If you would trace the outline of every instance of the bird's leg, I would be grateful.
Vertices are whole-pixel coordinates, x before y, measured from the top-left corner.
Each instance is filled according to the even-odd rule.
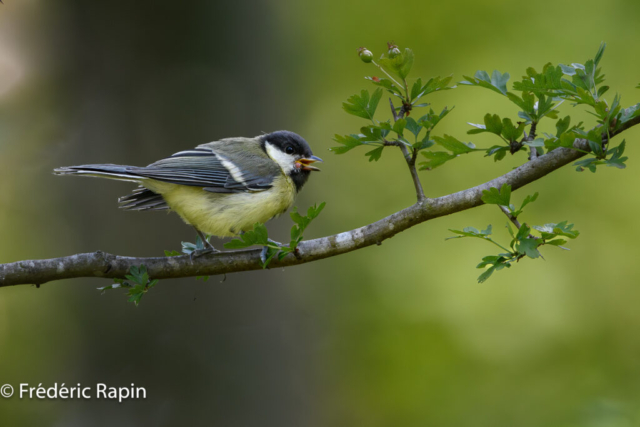
[[[261,252],[260,257],[261,260],[263,265],[266,264],[269,249],[272,247],[268,246],[263,246],[263,248]],[[268,238],[268,242],[276,246],[280,247],[285,246],[285,245],[281,243]]]
[[[209,242],[204,234],[198,229],[194,227],[198,235],[202,241],[204,245],[210,249],[215,252],[218,252],[218,250],[214,248],[214,246]]]
[[[273,244],[279,247],[285,246],[284,244],[273,240],[269,238],[267,238],[268,242]]]
[[[205,235],[198,229],[194,227],[199,237],[203,243],[204,248],[193,251],[190,255],[191,260],[198,257],[208,253],[212,253],[219,252],[218,250],[214,248],[212,244],[207,240]]]

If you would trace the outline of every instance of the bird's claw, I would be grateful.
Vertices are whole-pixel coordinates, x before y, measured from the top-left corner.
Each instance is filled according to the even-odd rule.
[[[270,246],[263,246],[260,256],[261,261],[263,266],[266,266],[268,258],[269,250],[274,248]],[[279,247],[281,247],[285,245],[281,243],[268,238],[268,242]]]
[[[190,260],[192,261],[196,258],[200,257],[207,254],[220,252],[219,251],[211,246],[201,249],[197,249],[193,251],[189,254]]]
[[[260,259],[263,266],[266,264],[267,260],[267,256],[269,248],[268,246],[263,246],[262,251],[261,249]]]

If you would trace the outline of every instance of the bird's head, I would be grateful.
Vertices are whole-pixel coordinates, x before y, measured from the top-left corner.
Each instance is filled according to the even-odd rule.
[[[275,162],[276,162],[286,175],[290,176],[295,184],[298,192],[306,182],[311,171],[320,171],[313,163],[322,161],[323,160],[313,154],[309,145],[303,138],[293,132],[285,131],[277,131],[262,136],[261,141],[268,156]]]

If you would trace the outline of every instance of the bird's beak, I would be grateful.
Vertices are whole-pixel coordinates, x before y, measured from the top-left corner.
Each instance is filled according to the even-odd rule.
[[[320,169],[314,166],[311,166],[312,163],[318,162],[322,162],[322,159],[316,156],[312,156],[308,158],[301,158],[295,162],[301,165],[301,170],[318,171],[320,171]]]

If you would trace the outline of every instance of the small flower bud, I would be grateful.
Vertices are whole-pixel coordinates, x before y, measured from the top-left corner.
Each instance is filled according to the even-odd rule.
[[[361,60],[366,63],[371,63],[373,59],[373,55],[371,51],[370,51],[364,47],[360,47],[358,50],[358,54]]]
[[[396,46],[393,42],[389,42],[387,43],[388,47],[388,58],[393,59],[400,55],[401,53],[397,45]]]

